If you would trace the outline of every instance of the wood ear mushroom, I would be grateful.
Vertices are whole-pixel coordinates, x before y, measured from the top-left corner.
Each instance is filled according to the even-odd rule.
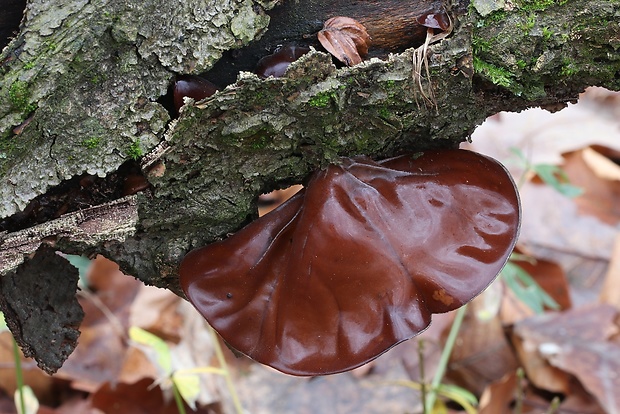
[[[254,72],[261,78],[276,77],[282,77],[291,63],[295,61],[305,54],[309,52],[310,48],[294,45],[285,45],[280,47],[272,54],[264,57],[260,59]]]
[[[253,222],[227,239],[192,251],[183,260],[179,269],[181,285],[189,300],[231,346],[259,362],[293,375],[316,375],[336,373],[352,369],[370,361],[397,344],[418,334],[429,326],[432,314],[454,310],[472,299],[493,281],[506,262],[516,242],[520,220],[520,204],[513,180],[502,165],[490,158],[465,150],[425,150],[419,157],[407,155],[376,162],[366,157],[344,158],[340,163],[314,173],[306,187],[274,211]]]
[[[178,114],[180,109],[184,104],[183,97],[189,97],[197,101],[203,99],[212,95],[218,91],[218,87],[202,77],[193,75],[183,75],[178,77],[173,86],[173,96],[174,106]]]

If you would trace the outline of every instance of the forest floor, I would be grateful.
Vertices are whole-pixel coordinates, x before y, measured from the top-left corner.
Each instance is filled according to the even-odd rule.
[[[591,87],[576,104],[554,114],[538,109],[494,115],[475,131],[471,143],[462,146],[494,157],[506,165],[519,186],[522,203],[523,219],[515,264],[526,273],[512,274],[515,286],[503,275],[469,305],[442,382],[472,392],[479,400],[474,412],[489,414],[512,413],[620,413],[620,200],[620,94]],[[230,384],[220,372],[201,367],[220,367],[209,328],[191,305],[165,290],[149,287],[121,273],[115,264],[101,257],[83,264],[84,281],[78,297],[86,314],[78,347],[58,373],[52,377],[40,371],[32,360],[22,359],[23,382],[33,389],[41,413],[177,413],[168,375],[171,371],[182,373],[197,399],[197,413],[235,413]],[[233,387],[245,412],[255,414],[304,413],[423,413],[420,385],[422,370],[427,383],[433,378],[455,312],[433,316],[431,327],[415,338],[398,345],[367,365],[346,373],[310,378],[288,376],[232,353],[221,341]],[[13,397],[17,382],[11,333],[0,333],[0,413],[16,413]],[[167,369],[155,347],[141,344],[128,334],[131,327],[144,329],[162,339],[168,345],[170,360]],[[435,412],[465,412],[457,403],[441,404]],[[528,274],[558,305],[553,307],[536,285],[527,286]]]

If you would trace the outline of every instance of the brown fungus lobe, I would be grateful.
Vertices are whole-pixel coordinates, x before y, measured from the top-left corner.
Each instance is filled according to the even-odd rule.
[[[212,95],[218,91],[218,87],[209,81],[199,76],[193,75],[181,75],[176,80],[173,87],[173,96],[174,106],[178,114],[180,109],[184,104],[183,97],[188,97],[193,98],[196,102]]]
[[[520,219],[520,207],[516,187],[504,167],[493,159],[465,150],[424,151],[418,158],[408,155],[376,162],[366,157],[344,158],[340,163],[314,173],[306,187],[274,211],[253,222],[227,239],[192,251],[183,260],[179,269],[181,285],[189,300],[230,345],[257,361],[293,375],[318,375],[342,372],[369,362],[395,345],[418,334],[430,324],[431,314],[455,310],[477,295],[492,282],[507,260],[516,242]]]
[[[290,64],[298,59],[302,56],[310,51],[310,49],[306,47],[293,45],[285,45],[276,49],[273,54],[265,56],[258,61],[255,72],[260,78],[277,77],[275,78],[282,77],[285,73]]]
[[[450,27],[450,18],[446,11],[442,8],[440,9],[436,9],[430,10],[422,14],[415,19],[421,25],[429,28],[438,29],[442,31],[447,31]]]

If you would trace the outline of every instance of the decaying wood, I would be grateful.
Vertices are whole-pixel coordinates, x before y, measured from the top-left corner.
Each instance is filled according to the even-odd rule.
[[[5,315],[7,323],[26,356],[35,358],[40,368],[51,374],[58,370],[77,345],[77,340],[80,334],[78,328],[83,318],[84,313],[75,296],[79,276],[78,270],[65,259],[59,256],[52,247],[44,245],[38,250],[36,255],[19,266],[16,272],[1,279],[0,286],[0,304]]]

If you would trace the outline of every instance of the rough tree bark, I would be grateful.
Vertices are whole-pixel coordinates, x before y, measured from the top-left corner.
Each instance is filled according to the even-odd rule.
[[[415,77],[412,63],[424,46],[402,43],[376,52],[374,58],[352,68],[337,68],[327,54],[315,50],[294,63],[285,78],[262,80],[247,71],[258,56],[285,41],[311,39],[327,16],[348,15],[361,21],[377,39],[388,30],[412,30],[413,13],[440,3],[400,1],[407,7],[396,13],[382,1],[361,0],[353,2],[274,0],[197,0],[171,1],[67,0],[55,2],[29,0],[20,30],[0,56],[0,243],[1,306],[21,346],[51,373],[60,366],[66,350],[46,351],[48,336],[38,339],[22,335],[45,326],[25,327],[24,316],[47,305],[51,299],[44,288],[32,293],[33,267],[50,266],[49,289],[74,289],[76,283],[52,283],[68,275],[42,245],[73,254],[103,254],[146,283],[170,289],[179,294],[176,269],[185,252],[227,235],[255,217],[258,194],[302,180],[311,172],[345,155],[366,154],[377,158],[432,147],[451,147],[465,140],[486,117],[501,110],[518,111],[530,106],[560,107],[592,84],[620,91],[620,0],[453,0],[445,4],[454,25],[449,37],[427,47],[429,76]],[[161,100],[176,74],[208,72],[207,77],[227,88],[195,106],[186,106],[178,119],[172,119]],[[76,197],[89,193],[106,193],[100,197],[90,194],[77,211],[66,213],[62,206],[44,215],[43,224],[23,220],[56,194],[70,191],[62,183],[72,178],[81,188]],[[126,196],[112,187],[129,174],[118,172],[134,158],[152,186],[147,190]],[[68,330],[64,342],[75,343],[76,313],[73,307],[65,319],[54,323]],[[434,96],[433,103],[424,99],[420,87]],[[66,309],[60,305],[52,311],[59,314]],[[46,256],[32,258],[38,249]]]

